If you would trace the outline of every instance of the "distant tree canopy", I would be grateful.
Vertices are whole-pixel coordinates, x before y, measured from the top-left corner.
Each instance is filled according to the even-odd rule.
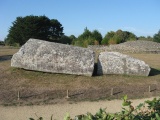
[[[136,40],[137,39],[136,35],[135,35],[132,33],[127,31],[117,30],[116,32],[112,31],[108,32],[104,37],[101,43],[101,44],[105,45],[112,44],[117,44],[128,41],[132,40]]]
[[[69,37],[65,35],[63,35],[58,41],[63,44],[71,44],[72,43],[72,39]]]
[[[150,36],[144,37],[146,36],[140,36],[139,35],[138,40],[142,40],[153,41],[153,38]]]
[[[72,41],[72,43],[77,46],[87,47],[89,45],[96,45],[100,44],[102,40],[102,36],[100,32],[97,30],[95,30],[92,32],[86,28],[85,28],[83,33],[82,34],[78,36],[78,38],[74,40],[74,44]]]
[[[159,29],[158,33],[153,36],[153,41],[155,42],[159,42],[160,44],[160,31]]]
[[[74,45],[77,38],[73,35],[70,35],[69,38],[71,39],[72,43],[70,44]]]
[[[0,45],[5,45],[4,41],[1,41],[0,39]]]
[[[64,35],[63,30],[62,24],[57,20],[55,19],[49,19],[48,17],[44,16],[35,16],[31,15],[29,16],[21,17],[17,17],[15,21],[12,24],[12,25],[9,30],[9,33],[5,39],[5,44],[10,45],[17,46],[22,45],[30,38],[40,39],[48,41],[56,42],[66,44],[71,44],[77,46],[86,47],[89,45],[98,45],[103,44],[101,45],[117,44],[128,41],[133,40],[152,40],[156,42],[160,42],[160,29],[158,33],[153,36],[153,38],[149,36],[147,37],[142,36],[138,37],[134,34],[130,32],[126,31],[118,30],[116,32],[112,31],[108,32],[103,38],[101,34],[98,30],[89,31],[86,26],[83,33],[78,36],[77,38],[73,35],[68,36]]]
[[[63,32],[63,28],[61,24],[58,20],[54,19],[49,19],[48,17],[44,16],[37,16],[29,15],[31,16],[21,17],[17,17],[15,21],[13,22],[11,28],[10,26],[9,33],[5,41],[7,44],[11,45],[15,43],[22,45],[30,38],[40,39],[50,41],[54,41],[59,39],[64,34]]]

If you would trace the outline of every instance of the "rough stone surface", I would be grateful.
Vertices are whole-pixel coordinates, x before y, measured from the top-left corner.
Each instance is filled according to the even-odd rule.
[[[135,75],[144,76],[148,76],[150,71],[150,67],[146,64],[145,63],[145,62],[134,58],[127,55],[122,54],[117,52],[101,52],[99,56],[98,63],[98,69],[97,73],[100,75],[105,74],[120,74]]]
[[[41,71],[46,72],[57,73],[74,74],[79,75],[92,76],[92,75],[94,68],[94,57],[95,55],[93,51],[86,48],[76,47],[73,46],[56,43],[50,42],[45,41],[36,39],[29,39],[20,49],[17,53],[14,54],[11,60],[11,66],[14,67],[22,68],[30,70]]]

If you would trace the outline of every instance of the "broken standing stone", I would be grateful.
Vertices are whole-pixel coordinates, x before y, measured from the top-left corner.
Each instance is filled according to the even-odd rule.
[[[79,75],[92,76],[92,75],[94,68],[94,59],[95,55],[94,52],[86,48],[76,47],[69,45],[62,44],[50,42],[45,41],[36,39],[29,39],[20,49],[17,53],[14,54],[11,60],[11,66],[14,67],[22,68],[30,70],[40,71],[47,72],[55,73],[74,74]]]
[[[100,75],[105,74],[122,74],[133,75],[148,76],[150,71],[150,67],[145,62],[140,60],[127,55],[122,54],[117,52],[101,52],[99,56],[98,65],[98,69],[97,73]]]

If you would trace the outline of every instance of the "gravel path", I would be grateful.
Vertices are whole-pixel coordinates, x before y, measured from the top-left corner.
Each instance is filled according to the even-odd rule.
[[[70,114],[73,119],[75,115],[84,114],[88,112],[90,112],[94,114],[100,109],[98,108],[106,108],[107,106],[107,110],[105,111],[112,113],[119,112],[121,109],[122,100],[111,100],[113,101],[108,101],[90,102],[82,102],[70,104],[68,102],[61,104],[50,105],[34,106],[24,106],[10,107],[6,107],[0,106],[0,119],[3,120],[29,120],[30,117],[37,119],[37,116],[45,118],[43,119],[46,120],[50,120],[51,116],[52,114],[53,116],[53,118],[57,120],[63,120],[63,119],[66,114],[66,113],[70,113]],[[144,99],[130,100],[132,101],[134,106],[139,105],[137,104],[142,103],[146,100],[151,100],[154,98],[148,98]]]

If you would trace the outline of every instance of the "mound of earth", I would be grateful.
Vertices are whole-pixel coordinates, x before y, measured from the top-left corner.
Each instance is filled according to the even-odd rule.
[[[151,41],[139,40],[135,41],[130,41],[119,44],[107,46],[90,46],[87,48],[94,50],[109,51],[122,52],[137,53],[160,53],[160,43],[155,42]]]

